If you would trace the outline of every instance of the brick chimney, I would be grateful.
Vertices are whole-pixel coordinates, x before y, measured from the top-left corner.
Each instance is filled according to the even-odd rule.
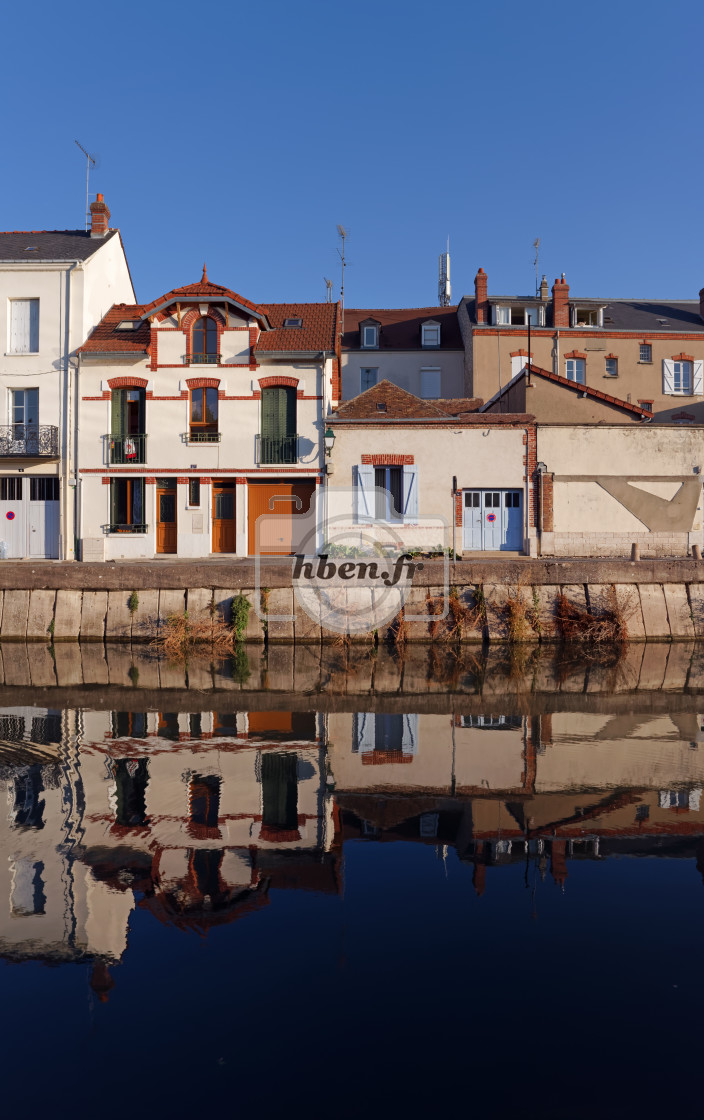
[[[700,317],[704,320],[704,288],[699,291],[699,301]]]
[[[549,297],[549,292],[548,283],[545,275],[543,275],[541,280],[539,292],[540,298],[542,301],[547,302]]]
[[[475,319],[478,324],[484,324],[488,323],[489,317],[488,291],[488,279],[486,274],[481,267],[475,277]]]
[[[565,277],[563,272],[561,279],[556,279],[552,288],[553,302],[553,326],[558,328],[563,327],[569,327],[569,286],[566,282]]]
[[[91,203],[90,207],[91,217],[91,237],[103,237],[107,234],[109,227],[110,212],[106,204],[102,193],[98,193],[95,202]]]

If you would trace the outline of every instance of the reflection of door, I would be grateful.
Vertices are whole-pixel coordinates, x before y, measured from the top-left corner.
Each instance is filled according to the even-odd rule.
[[[157,485],[157,553],[169,554],[177,552],[177,497],[176,482],[169,482]]]
[[[213,528],[212,551],[216,553],[235,553],[235,482],[213,482],[212,488],[213,492],[212,497],[213,507],[212,512]]]
[[[257,550],[264,555],[290,555],[304,546],[307,552],[311,552],[311,544],[315,545],[314,534],[306,541],[314,528],[311,517],[315,484],[307,481],[280,480],[266,483],[248,482],[248,552],[253,556]],[[260,523],[260,535],[257,543],[256,530],[257,520],[262,514],[267,519]],[[297,525],[296,518],[301,519]]]
[[[463,515],[463,550],[506,551],[519,551],[522,546],[522,492],[518,490],[469,490],[464,492]]]

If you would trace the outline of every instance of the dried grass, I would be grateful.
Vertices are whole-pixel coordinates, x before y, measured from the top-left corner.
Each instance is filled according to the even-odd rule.
[[[224,657],[235,653],[237,641],[235,631],[226,624],[220,616],[214,615],[201,621],[192,621],[187,611],[169,616],[153,644],[171,660],[182,660],[198,652],[213,654]]]
[[[582,608],[570,600],[561,591],[556,600],[556,620],[559,636],[563,641],[582,646],[618,648],[623,647],[628,640],[627,618],[618,601],[615,590],[612,586],[605,594],[600,604],[594,604],[591,611]]]

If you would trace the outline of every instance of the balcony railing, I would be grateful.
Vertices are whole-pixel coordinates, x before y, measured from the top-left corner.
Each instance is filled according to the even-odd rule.
[[[104,436],[108,451],[108,463],[113,464],[121,464],[125,465],[136,464],[142,464],[146,462],[146,434],[140,434],[120,437],[110,435]]]
[[[111,522],[106,526],[108,533],[139,533],[144,534],[148,532],[148,525],[145,523],[119,523]]]
[[[219,443],[221,440],[221,433],[218,432],[206,431],[199,429],[191,429],[191,431],[183,434],[183,442],[190,443]]]
[[[201,365],[216,365],[220,364],[221,357],[220,353],[193,353],[185,356],[185,360],[186,364]]]
[[[255,447],[256,463],[264,465],[292,465],[298,463],[298,447],[299,435],[268,437],[257,434]]]
[[[0,427],[0,457],[26,457],[59,458],[59,448],[58,427],[51,425],[32,425],[14,424]]]

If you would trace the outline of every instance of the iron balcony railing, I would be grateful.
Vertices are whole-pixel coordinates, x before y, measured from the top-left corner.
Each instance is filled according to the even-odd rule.
[[[108,533],[148,533],[148,525],[142,522],[136,523],[124,523],[110,522],[107,526]]]
[[[110,435],[104,436],[108,450],[108,463],[113,464],[142,464],[146,462],[146,434],[139,434],[120,437]]]
[[[256,462],[260,464],[292,465],[298,463],[298,447],[299,435],[291,435],[270,437],[257,435],[255,448]]]
[[[191,353],[190,355],[186,355],[185,358],[186,364],[210,365],[213,364],[217,365],[220,364],[221,357],[220,353]]]
[[[28,457],[59,458],[59,448],[58,427],[51,425],[34,425],[14,424],[0,427],[0,457]]]
[[[221,440],[221,433],[217,432],[205,431],[197,428],[191,430],[183,435],[183,441],[187,443],[219,443]]]

